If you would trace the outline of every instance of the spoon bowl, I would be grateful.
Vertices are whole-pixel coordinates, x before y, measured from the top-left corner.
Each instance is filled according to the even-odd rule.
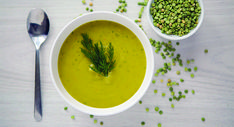
[[[27,21],[27,29],[30,37],[34,43],[36,48],[39,49],[41,44],[45,41],[48,35],[49,31],[49,27],[50,25],[48,17],[46,13],[41,9],[37,9],[39,8],[31,10],[28,16]]]
[[[41,87],[40,76],[40,64],[39,55],[39,51],[41,44],[43,44],[47,38],[49,31],[49,27],[50,25],[48,17],[46,13],[41,9],[32,9],[29,14],[27,20],[27,30],[28,32],[30,37],[34,43],[36,49],[35,66],[35,88],[34,107],[34,119],[35,117],[36,121],[40,121],[42,118],[42,112],[41,95],[41,90],[40,85]]]

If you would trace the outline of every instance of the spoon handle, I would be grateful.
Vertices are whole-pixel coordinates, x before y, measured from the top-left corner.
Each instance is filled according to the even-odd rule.
[[[40,50],[36,49],[35,67],[35,91],[34,106],[34,117],[36,121],[40,121],[42,118],[42,112],[41,97],[41,89],[40,74],[40,64],[39,55],[39,51]]]

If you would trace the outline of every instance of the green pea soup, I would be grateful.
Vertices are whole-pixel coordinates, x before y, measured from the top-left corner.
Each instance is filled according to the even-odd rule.
[[[80,26],[71,33],[66,39],[61,47],[58,59],[58,70],[60,79],[64,87],[69,94],[75,99],[81,103],[91,107],[102,108],[108,108],[113,107],[119,105],[123,103],[132,97],[140,87],[144,79],[146,70],[146,58],[144,50],[142,45],[140,41],[134,33],[123,25],[114,22],[102,20],[97,20],[84,24]],[[89,68],[92,63],[81,51],[82,46],[81,42],[82,38],[81,33],[87,33],[93,41],[93,43],[102,42],[105,47],[111,42],[114,48],[115,67],[109,74],[107,78],[93,71]]]

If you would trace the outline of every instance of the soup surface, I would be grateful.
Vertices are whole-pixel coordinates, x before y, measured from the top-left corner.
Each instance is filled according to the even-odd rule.
[[[101,20],[90,22],[83,25],[74,30],[66,39],[60,50],[58,61],[58,69],[60,78],[62,83],[64,87],[71,96],[78,101],[84,104],[92,107],[101,108],[106,108],[113,107],[125,102],[133,96],[140,87],[143,81],[145,75],[146,67],[146,58],[145,53],[143,47],[141,43],[134,33],[124,26],[120,24],[113,22]],[[93,41],[93,43],[102,42],[105,47],[111,42],[114,48],[115,67],[109,74],[107,78],[91,70],[89,67],[92,63],[81,51],[81,47],[83,47],[81,43],[82,38],[81,33],[87,33]]]

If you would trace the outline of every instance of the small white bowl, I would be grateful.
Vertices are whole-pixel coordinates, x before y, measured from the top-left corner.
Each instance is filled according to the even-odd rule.
[[[150,13],[150,8],[153,1],[154,3],[154,0],[149,0],[147,7],[147,20],[148,20],[150,25],[155,32],[160,36],[166,39],[171,40],[180,40],[185,39],[191,36],[198,30],[201,25],[203,21],[204,15],[204,9],[202,0],[198,0],[198,2],[201,8],[201,13],[198,20],[198,25],[187,34],[182,36],[172,35],[168,35],[164,33],[161,32],[161,30],[153,25],[153,19]]]
[[[85,14],[79,17],[78,17],[67,24],[61,31],[55,40],[51,51],[50,58],[50,70],[54,86],[62,97],[72,106],[77,109],[85,113],[101,116],[111,115],[119,113],[129,108],[139,101],[142,96],[143,96],[150,84],[152,79],[154,68],[154,60],[153,53],[149,40],[145,34],[133,21],[126,17],[121,15],[110,12],[92,12],[94,13]],[[60,49],[65,40],[71,32],[81,25],[96,20],[103,20],[112,21],[123,25],[132,31],[138,37],[142,44],[145,51],[147,64],[145,77],[144,78],[143,82],[138,90],[130,99],[123,103],[114,107],[108,108],[96,108],[85,105],[76,100],[65,90],[64,86],[63,86],[58,73],[58,66],[57,66]]]

